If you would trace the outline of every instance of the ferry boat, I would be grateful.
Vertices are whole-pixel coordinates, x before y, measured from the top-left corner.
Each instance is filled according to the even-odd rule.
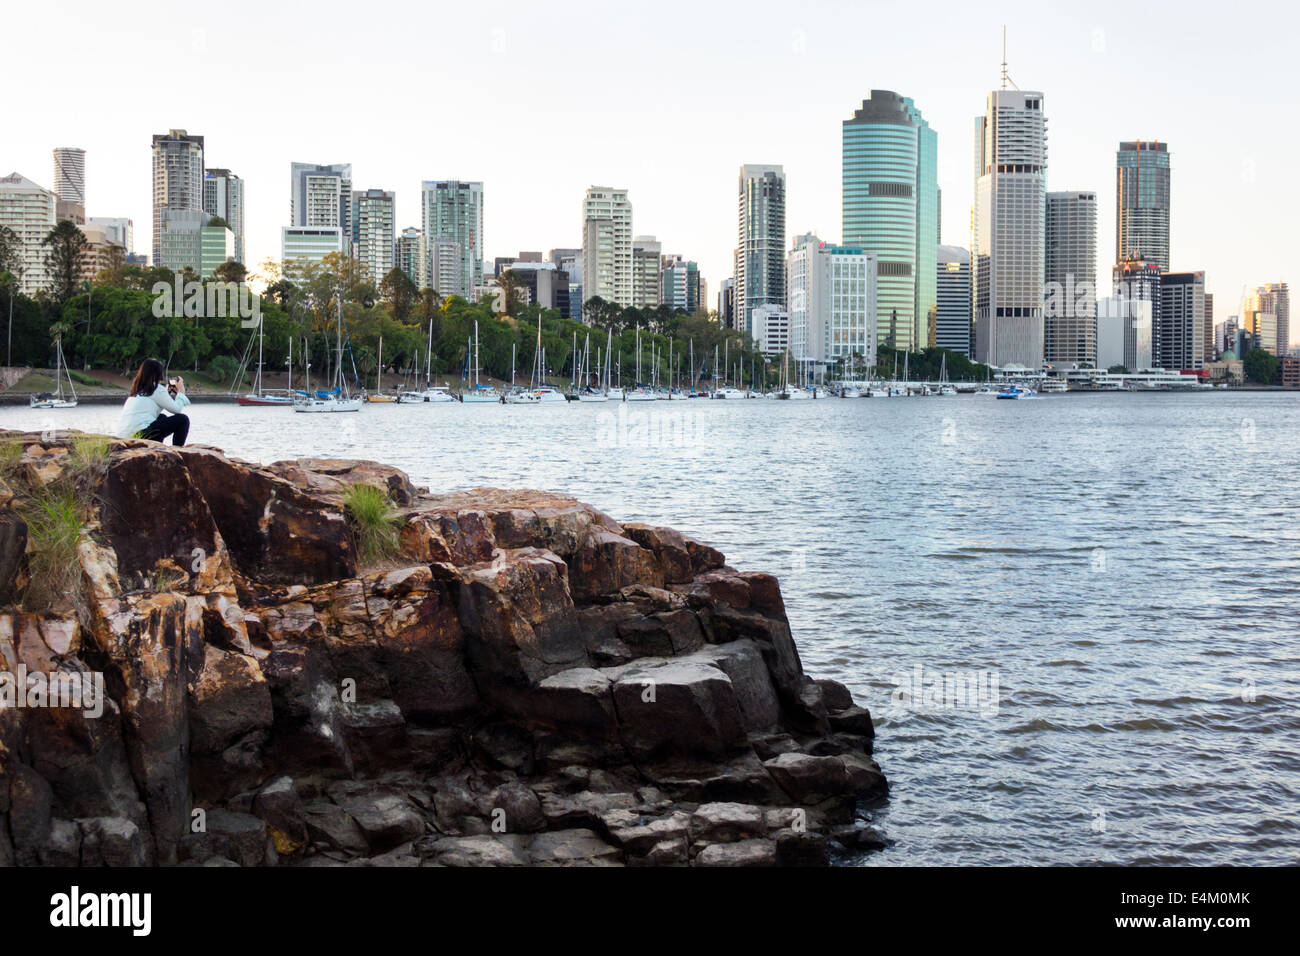
[[[1014,384],[1010,384],[995,394],[997,399],[1022,399],[1035,397],[1035,392],[1030,389],[1022,388]]]

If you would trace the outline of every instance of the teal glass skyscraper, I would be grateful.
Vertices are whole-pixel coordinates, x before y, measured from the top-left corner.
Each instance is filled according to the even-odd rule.
[[[842,128],[842,242],[878,256],[877,311],[878,342],[912,350],[930,345],[936,306],[936,260],[939,231],[939,199],[937,181],[937,134],[931,129],[911,99],[890,91],[874,90]]]

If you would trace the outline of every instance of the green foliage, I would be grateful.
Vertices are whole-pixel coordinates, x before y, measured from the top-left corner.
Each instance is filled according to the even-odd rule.
[[[12,475],[17,469],[24,450],[24,446],[21,441],[11,438],[0,439],[0,475]]]
[[[1130,374],[1130,370],[1123,364],[1111,365],[1106,371],[1110,374],[1121,374],[1125,375]]]
[[[239,371],[239,362],[231,356],[222,354],[213,358],[208,367],[209,373],[214,380],[226,385],[232,384]]]
[[[27,553],[30,579],[25,595],[25,602],[29,610],[40,611],[75,598],[80,594],[81,571],[77,550],[83,531],[82,509],[75,491],[67,486],[46,490],[28,503],[23,515],[28,527]]]
[[[909,352],[906,357],[908,374],[911,379],[917,381],[937,381],[946,355],[946,374],[950,381],[987,381],[992,373],[987,365],[973,362],[963,354],[932,345],[920,351]],[[897,350],[883,345],[878,347],[876,365],[872,373],[877,377],[887,379],[893,376],[897,358],[897,374],[901,377],[904,367],[904,349]]]
[[[107,462],[110,452],[112,439],[108,436],[88,433],[76,433],[72,439],[72,449],[74,457],[82,468],[87,470],[95,468]]]
[[[354,531],[360,556],[363,564],[370,564],[395,556],[399,549],[398,532],[400,517],[394,509],[388,493],[383,489],[371,485],[355,484],[348,487],[344,495],[344,509]]]
[[[43,240],[46,250],[46,262],[52,278],[51,294],[56,302],[65,303],[80,285],[82,269],[88,254],[89,243],[80,228],[69,220],[62,220],[56,224]]]
[[[1256,348],[1247,352],[1243,360],[1243,372],[1248,380],[1263,385],[1275,385],[1280,383],[1280,370],[1281,364],[1278,357],[1263,349]]]

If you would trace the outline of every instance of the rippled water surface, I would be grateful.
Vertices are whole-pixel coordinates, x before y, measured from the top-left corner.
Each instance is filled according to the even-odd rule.
[[[669,524],[721,548],[734,566],[778,573],[807,671],[844,681],[877,718],[877,757],[893,788],[875,823],[895,842],[864,864],[1300,863],[1300,528],[1294,512],[1300,464],[1300,396],[1280,393],[1063,395],[1016,403],[978,397],[808,402],[701,402],[533,407],[483,405],[370,406],[353,415],[302,415],[282,410],[196,405],[191,438],[253,461],[313,455],[375,458],[401,467],[436,490],[488,485],[537,487],[573,494],[622,519]],[[116,407],[85,406],[63,413],[0,409],[0,426],[112,429]],[[897,688],[980,674],[991,697],[908,701]]]

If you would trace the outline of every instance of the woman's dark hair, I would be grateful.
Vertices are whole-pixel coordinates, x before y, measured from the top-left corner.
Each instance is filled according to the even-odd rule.
[[[141,365],[132,382],[130,389],[130,396],[144,395],[151,396],[162,381],[165,374],[163,366],[158,360],[150,358],[145,360]]]

